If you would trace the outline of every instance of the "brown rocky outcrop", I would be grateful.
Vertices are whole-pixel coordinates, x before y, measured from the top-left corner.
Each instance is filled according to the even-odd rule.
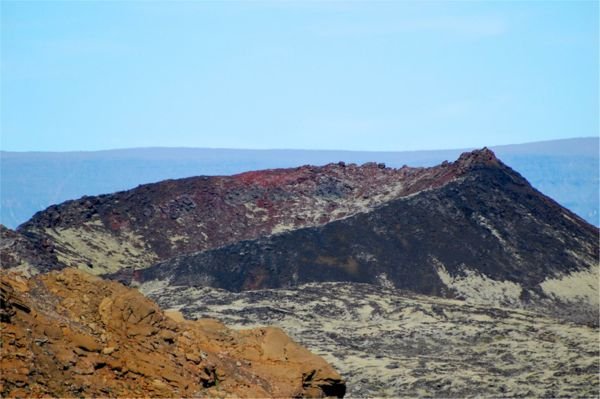
[[[175,312],[164,312],[155,304],[137,292],[114,282],[109,282],[74,269],[67,269],[27,279],[14,273],[3,273],[1,285],[1,366],[0,391],[3,397],[215,397],[301,397],[344,396],[345,384],[337,372],[325,361],[292,341],[281,329],[263,328],[235,331],[214,320],[187,321]]]

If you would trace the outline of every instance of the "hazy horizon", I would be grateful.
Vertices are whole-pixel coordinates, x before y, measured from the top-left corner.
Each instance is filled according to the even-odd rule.
[[[34,150],[8,150],[0,149],[0,153],[85,153],[122,151],[163,149],[170,150],[222,150],[245,151],[304,151],[327,152],[335,152],[394,153],[417,152],[454,151],[488,148],[497,148],[537,144],[584,140],[596,140],[600,145],[600,137],[590,136],[583,136],[579,137],[570,137],[547,140],[518,142],[498,145],[490,144],[479,146],[456,147],[424,149],[404,150],[359,150],[361,149],[350,150],[331,148],[332,149],[320,148],[315,149],[305,148],[249,148],[227,147],[204,147],[182,146],[164,146],[130,147],[109,148],[96,150],[77,149],[73,150],[50,150],[46,151]]]

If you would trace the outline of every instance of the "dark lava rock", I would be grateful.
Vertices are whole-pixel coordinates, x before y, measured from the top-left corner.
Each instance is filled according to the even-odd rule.
[[[248,241],[244,241],[212,250],[177,257],[159,263],[136,274],[137,281],[169,280],[171,285],[181,286],[208,285],[233,291],[288,287],[310,282],[341,281],[386,284],[424,294],[448,297],[469,298],[469,289],[479,290],[476,295],[505,306],[520,301],[529,302],[547,297],[540,285],[547,279],[572,273],[589,271],[598,265],[598,229],[534,189],[524,178],[495,158],[491,151],[485,150],[462,155],[459,160],[447,167],[459,172],[459,176],[439,186],[427,187],[412,195],[392,200],[374,210],[316,227],[305,228]],[[494,290],[504,291],[493,298]]]
[[[18,228],[19,232],[40,241],[46,240],[54,243],[63,265],[82,267],[89,272],[101,274],[127,267],[142,268],[177,255],[217,248],[243,240],[250,240],[274,233],[323,224],[372,209],[392,199],[403,197],[429,188],[442,186],[468,172],[465,167],[468,157],[459,162],[431,168],[410,168],[394,169],[371,163],[360,166],[343,163],[249,172],[233,176],[195,177],[143,185],[134,189],[113,194],[82,198],[49,207]],[[94,265],[92,269],[81,265]]]
[[[54,248],[53,242],[47,238],[21,234],[0,224],[0,263],[3,269],[18,268],[28,274],[34,274],[64,267],[58,260]]]

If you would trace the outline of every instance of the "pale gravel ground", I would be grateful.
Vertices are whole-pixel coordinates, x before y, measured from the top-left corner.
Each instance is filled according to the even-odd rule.
[[[600,341],[598,328],[561,322],[529,311],[477,305],[461,301],[409,294],[391,289],[362,284],[340,283],[307,284],[295,289],[254,291],[235,293],[209,288],[164,287],[160,284],[141,287],[144,292],[163,307],[179,309],[189,318],[210,317],[220,319],[231,327],[246,328],[266,324],[280,326],[295,339],[333,364],[348,381],[348,397],[476,397],[598,397],[600,393],[599,371]]]

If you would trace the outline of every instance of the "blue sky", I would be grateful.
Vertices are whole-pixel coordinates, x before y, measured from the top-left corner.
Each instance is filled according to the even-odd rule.
[[[196,2],[13,2],[2,0],[2,39],[1,148],[5,150],[91,150],[147,146],[380,150],[404,150],[475,147],[599,134],[598,64],[599,54],[598,2],[571,1],[565,2]]]

